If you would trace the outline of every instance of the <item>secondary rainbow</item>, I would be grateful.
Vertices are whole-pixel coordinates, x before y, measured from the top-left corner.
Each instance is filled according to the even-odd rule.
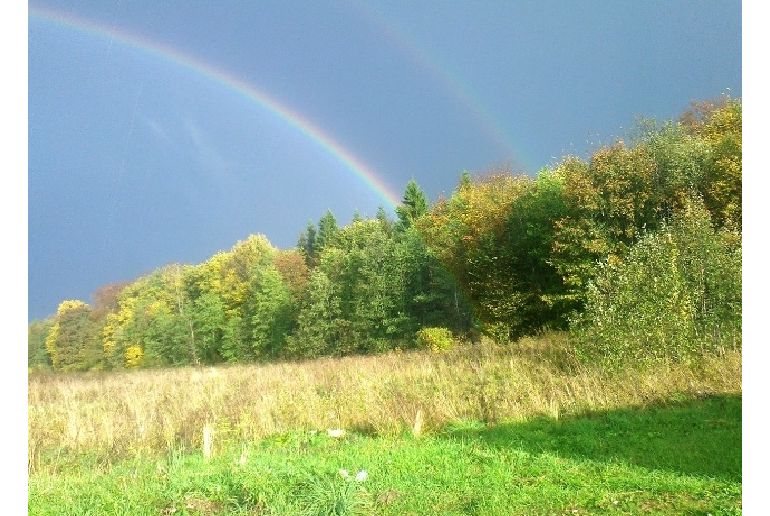
[[[46,9],[29,8],[30,16],[88,34],[109,39],[153,55],[205,77],[241,95],[286,122],[334,157],[361,180],[384,201],[392,208],[400,203],[399,197],[374,171],[351,152],[309,120],[255,86],[240,79],[227,72],[168,46],[128,32],[116,27]]]
[[[438,59],[431,55],[404,32],[394,21],[389,19],[376,7],[370,3],[354,0],[347,3],[365,20],[374,27],[394,46],[404,55],[429,75],[471,115],[477,124],[506,156],[513,161],[512,165],[519,167],[524,166],[519,160],[525,157],[521,149],[513,144],[514,140],[496,116],[490,111],[473,91],[466,81],[462,80],[457,74],[450,72],[446,66],[441,65]]]

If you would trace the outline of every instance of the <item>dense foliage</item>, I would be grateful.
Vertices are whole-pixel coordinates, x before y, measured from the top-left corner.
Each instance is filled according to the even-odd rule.
[[[597,150],[587,161],[573,156],[533,177],[502,172],[474,178],[466,171],[452,195],[430,206],[416,181],[409,182],[394,221],[381,208],[372,220],[356,214],[349,225],[340,227],[331,211],[306,226],[293,250],[277,250],[264,236],[252,236],[199,265],[168,265],[127,285],[110,285],[97,292],[93,306],[74,300],[64,301],[52,318],[29,326],[29,367],[71,370],[252,361],[375,352],[398,347],[433,346],[431,338],[450,343],[449,334],[476,339],[479,330],[502,342],[548,328],[572,330],[579,353],[584,357],[674,358],[740,341],[741,278],[741,101],[725,99],[717,103],[697,103],[677,122],[641,124],[628,143],[621,140]]]
[[[694,357],[705,351],[720,351],[726,346],[735,346],[741,340],[741,252],[737,235],[730,231],[713,229],[709,213],[697,202],[674,217],[673,223],[647,235],[632,247],[627,257],[619,264],[602,263],[596,278],[589,285],[586,310],[575,316],[573,323],[574,342],[579,353],[586,357],[610,363],[628,360],[642,361]]]

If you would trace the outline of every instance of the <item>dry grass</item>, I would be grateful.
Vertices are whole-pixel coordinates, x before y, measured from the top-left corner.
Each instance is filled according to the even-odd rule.
[[[673,364],[646,370],[628,370],[613,374],[576,366],[568,358],[566,336],[552,334],[503,347],[489,343],[462,347],[444,355],[426,352],[392,353],[376,356],[320,359],[308,362],[75,375],[31,376],[29,380],[29,448],[31,469],[38,467],[41,457],[68,452],[95,454],[104,459],[201,447],[204,426],[211,425],[215,432],[215,450],[224,443],[245,442],[288,430],[341,428],[379,434],[393,434],[413,429],[419,415],[420,432],[430,432],[457,420],[514,421],[541,415],[557,418],[563,414],[652,403],[678,396],[696,396],[708,393],[739,393],[741,389],[741,353],[732,351],[721,357],[705,357],[696,364]]]

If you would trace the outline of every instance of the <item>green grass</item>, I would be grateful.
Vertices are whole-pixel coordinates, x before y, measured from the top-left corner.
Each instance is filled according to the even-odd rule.
[[[241,449],[222,452],[207,462],[198,454],[133,459],[109,466],[83,456],[47,458],[29,480],[29,514],[417,514],[685,514],[737,514],[741,512],[741,397],[727,395],[684,400],[667,404],[586,414],[557,420],[541,418],[522,423],[487,426],[481,423],[459,424],[428,436],[381,437],[351,433],[341,439],[332,439],[322,431],[281,434],[248,445],[245,463],[240,465]],[[368,477],[364,482],[345,481],[338,470],[367,471]]]

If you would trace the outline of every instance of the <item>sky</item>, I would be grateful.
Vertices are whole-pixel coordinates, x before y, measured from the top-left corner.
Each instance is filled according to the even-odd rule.
[[[329,208],[344,225],[356,210],[372,217],[380,205],[391,211],[409,179],[416,179],[431,200],[452,192],[463,169],[479,174],[500,169],[532,174],[570,153],[585,157],[598,146],[623,136],[640,116],[663,120],[677,117],[694,100],[741,95],[741,4],[737,1],[521,1],[272,2],[85,1],[29,2],[28,36],[28,317],[33,320],[54,313],[60,300],[78,298],[88,302],[93,291],[108,283],[131,280],[169,262],[198,263],[253,233],[264,233],[278,248],[292,247],[309,220],[316,221]]]

